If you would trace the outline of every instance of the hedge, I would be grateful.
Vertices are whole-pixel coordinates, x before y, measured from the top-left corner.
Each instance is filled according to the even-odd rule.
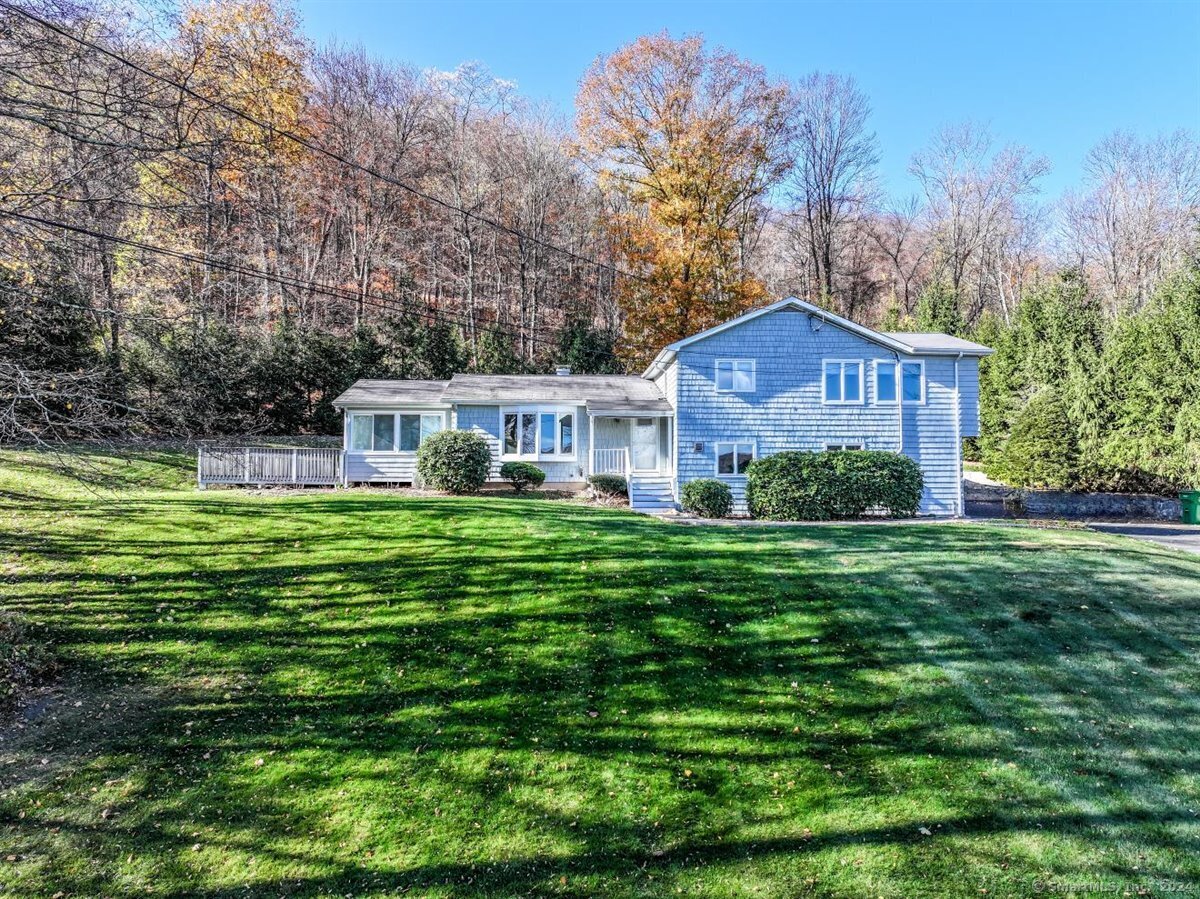
[[[628,494],[628,485],[626,479],[620,475],[608,474],[595,474],[588,477],[588,482],[596,493],[609,496],[624,495]]]
[[[531,486],[535,488],[540,487],[544,481],[546,476],[542,469],[528,462],[510,461],[503,464],[500,469],[501,478],[511,483],[515,491],[519,493]]]
[[[879,511],[895,517],[911,517],[918,511],[923,487],[923,477],[919,465],[909,457],[892,452],[856,451],[784,452],[753,461],[748,468],[746,495],[749,511],[755,518],[781,520],[843,520],[863,517],[870,511]]]
[[[721,481],[709,478],[702,478],[684,483],[681,492],[681,505],[684,510],[703,518],[722,518],[730,514],[733,507],[733,497],[729,486]]]
[[[422,442],[418,450],[417,469],[424,482],[432,488],[455,494],[476,493],[487,480],[490,471],[491,455],[488,443],[481,435],[468,431],[446,430],[431,435]]]

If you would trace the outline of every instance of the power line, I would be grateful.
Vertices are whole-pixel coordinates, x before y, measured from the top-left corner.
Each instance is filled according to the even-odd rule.
[[[398,298],[369,293],[360,294],[352,290],[284,275],[277,275],[249,266],[221,261],[205,255],[196,254],[109,234],[80,226],[13,211],[0,209],[0,215],[19,220],[47,229],[59,229],[199,265],[206,265],[233,274],[244,275],[293,289],[349,302],[362,302],[364,306],[386,312],[407,312],[425,317],[432,321],[448,321],[463,330],[469,325],[467,320],[453,313],[441,310],[435,311]],[[625,361],[610,350],[587,350],[580,353],[584,358],[594,360],[615,360],[623,365]],[[716,359],[729,359],[729,352],[688,349],[688,356]],[[516,339],[521,333],[497,323],[481,327]],[[133,317],[138,314],[105,310],[106,314]],[[183,316],[159,318],[159,321],[174,320]],[[650,347],[657,352],[663,347]]]
[[[387,312],[409,312],[435,320],[448,320],[462,328],[467,328],[467,321],[449,312],[434,312],[397,298],[368,293],[361,294],[345,288],[308,281],[285,275],[278,275],[242,264],[225,262],[210,257],[110,234],[81,226],[9,210],[0,210],[1,215],[47,229],[58,229],[172,258],[193,264],[208,266],[230,273],[256,278],[301,292],[305,291],[343,301],[360,302],[365,306]],[[611,351],[592,350],[584,352],[585,358],[621,360]],[[514,338],[519,336],[516,332],[498,324],[483,327]]]
[[[619,276],[641,281],[646,279],[608,263],[604,263],[524,232],[519,229],[463,208],[394,177],[345,157],[288,130],[262,121],[249,113],[203,95],[184,84],[168,77],[152,71],[120,54],[99,44],[81,37],[5,0],[0,0],[0,6],[82,46],[92,49],[146,76],[168,85],[207,105],[220,109],[243,120],[268,133],[283,136],[310,151],[377,178],[402,189],[425,201],[513,236]]]

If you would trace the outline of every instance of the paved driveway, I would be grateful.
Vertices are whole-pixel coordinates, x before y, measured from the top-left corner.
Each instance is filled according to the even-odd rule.
[[[1130,523],[1090,522],[1089,527],[1098,531],[1127,536],[1149,541],[1191,553],[1200,554],[1200,526],[1171,523]]]

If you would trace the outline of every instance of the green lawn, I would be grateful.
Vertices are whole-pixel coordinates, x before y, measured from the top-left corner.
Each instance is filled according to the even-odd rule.
[[[975,525],[755,528],[678,526],[565,501],[495,497],[435,499],[376,492],[247,493],[190,489],[188,461],[163,453],[128,462],[92,455],[82,483],[56,473],[54,456],[0,452],[0,600],[49,634],[65,664],[50,704],[3,728],[0,746],[0,895],[239,897],[293,895],[516,896],[1031,896],[1036,879],[1200,894],[1200,558],[1090,532]]]

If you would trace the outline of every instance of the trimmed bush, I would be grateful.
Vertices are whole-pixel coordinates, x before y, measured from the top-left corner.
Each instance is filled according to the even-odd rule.
[[[445,430],[427,437],[420,445],[417,457],[417,469],[424,482],[434,489],[456,494],[476,493],[488,479],[491,461],[491,454],[487,441],[480,435],[469,431]]]
[[[777,520],[841,520],[858,518],[877,510],[894,517],[909,517],[915,515],[919,507],[923,485],[923,477],[919,465],[909,457],[897,453],[878,451],[829,451],[825,452],[782,452],[750,463],[747,474],[747,501],[751,514],[757,518]]]
[[[1012,486],[1064,490],[1077,486],[1080,463],[1078,443],[1074,425],[1058,392],[1051,388],[1045,388],[1033,396],[1017,416],[996,460],[987,466],[988,475]]]
[[[733,497],[730,487],[723,482],[709,477],[686,482],[681,489],[681,505],[684,510],[703,518],[721,518],[729,515],[733,507]]]
[[[514,490],[519,493],[531,486],[535,488],[540,487],[544,481],[546,476],[544,471],[535,465],[527,462],[511,461],[503,464],[500,469],[500,477],[510,482]]]
[[[595,493],[606,496],[628,495],[628,485],[626,479],[620,475],[606,474],[596,474],[589,476],[588,481]]]

